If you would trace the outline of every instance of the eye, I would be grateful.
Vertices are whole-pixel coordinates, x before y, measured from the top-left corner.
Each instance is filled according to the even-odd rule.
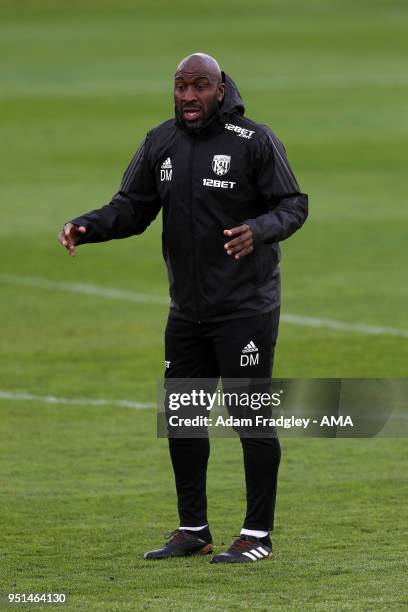
[[[196,85],[197,89],[202,90],[206,89],[209,85],[210,84],[206,81],[204,80],[196,83]]]
[[[185,89],[184,85],[180,84],[176,84],[175,87],[175,91],[181,92]]]

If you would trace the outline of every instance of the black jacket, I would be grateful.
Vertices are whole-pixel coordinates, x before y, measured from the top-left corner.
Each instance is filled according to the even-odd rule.
[[[280,303],[279,248],[278,242],[287,238],[301,227],[307,216],[307,195],[301,193],[287,160],[284,147],[270,129],[244,117],[244,106],[236,84],[225,75],[225,98],[217,114],[196,134],[187,133],[174,117],[151,130],[136,153],[124,175],[120,188],[108,205],[72,220],[72,223],[84,225],[88,230],[79,244],[122,238],[142,233],[163,208],[162,246],[169,277],[172,313],[194,321],[221,320],[266,312]],[[254,252],[237,260],[225,253],[223,231],[243,223],[249,224],[254,234]]]

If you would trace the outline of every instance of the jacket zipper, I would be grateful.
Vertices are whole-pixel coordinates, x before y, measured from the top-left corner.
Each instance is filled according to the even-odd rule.
[[[198,287],[197,264],[197,248],[196,241],[195,224],[193,216],[193,184],[194,180],[193,173],[194,153],[195,151],[196,139],[194,135],[192,135],[192,142],[190,160],[189,168],[190,176],[190,220],[192,240],[193,250],[193,272],[194,296],[196,311],[197,323],[201,324],[198,294]]]

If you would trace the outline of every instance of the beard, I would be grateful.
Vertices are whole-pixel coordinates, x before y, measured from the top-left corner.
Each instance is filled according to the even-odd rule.
[[[203,112],[202,116],[198,119],[193,121],[188,121],[184,118],[183,113],[183,108],[181,105],[180,107],[176,106],[175,111],[176,117],[179,123],[188,131],[193,133],[198,131],[205,125],[210,121],[217,112],[219,107],[218,102],[215,95],[206,113]]]

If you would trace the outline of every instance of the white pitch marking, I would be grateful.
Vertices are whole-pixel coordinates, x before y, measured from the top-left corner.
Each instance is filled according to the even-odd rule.
[[[146,294],[122,289],[104,287],[76,282],[53,281],[45,278],[37,277],[29,277],[6,275],[0,275],[0,283],[35,287],[101,297],[111,299],[169,306],[169,299],[163,296]],[[343,321],[282,313],[280,318],[283,322],[304,327],[324,328],[339,331],[357,333],[368,335],[390,336],[408,338],[408,330],[381,326],[374,326],[358,323],[351,323]]]
[[[351,323],[335,320],[294,315],[286,313],[281,315],[281,320],[291,324],[307,327],[326,328],[338,331],[354,332],[369,335],[377,335],[394,336],[408,338],[408,331],[391,327],[373,326],[357,323]]]
[[[35,287],[41,288],[95,296],[125,301],[130,301],[150,304],[169,305],[169,299],[163,296],[153,295],[114,288],[103,287],[89,284],[75,282],[55,281],[39,277],[29,277],[4,275],[0,275],[0,282],[4,284],[11,284]]]
[[[79,405],[104,406],[115,406],[136,409],[142,409],[153,408],[155,405],[151,403],[144,403],[131,400],[127,400],[86,398],[69,398],[50,396],[42,396],[36,395],[26,392],[18,392],[0,391],[0,400],[23,401],[37,401],[45,403],[54,404]]]

